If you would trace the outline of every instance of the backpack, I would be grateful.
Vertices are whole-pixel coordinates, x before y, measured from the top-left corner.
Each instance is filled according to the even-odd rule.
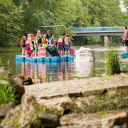
[[[21,45],[25,45],[25,38],[21,38]]]

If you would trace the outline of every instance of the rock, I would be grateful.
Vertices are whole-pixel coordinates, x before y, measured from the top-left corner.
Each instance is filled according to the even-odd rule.
[[[11,79],[11,83],[14,84],[22,86],[23,83],[21,78],[20,80],[20,77],[12,77]]]
[[[54,114],[44,113],[43,113],[41,117],[40,116],[41,122],[44,126],[44,127],[55,128],[58,126],[59,126],[59,116]]]
[[[22,105],[21,103],[22,110],[20,120],[21,125],[22,123],[22,127],[26,126],[27,124],[31,123],[37,119],[40,108],[40,106],[37,102],[35,97],[31,95],[32,96],[25,96],[22,100]]]
[[[95,90],[97,89],[93,90],[90,90],[83,92],[83,95],[84,97],[92,95],[101,95],[105,93],[106,93],[106,89],[102,88],[104,89],[99,89]]]
[[[34,84],[41,83],[41,80],[39,79],[32,79],[32,81]]]
[[[89,61],[87,62],[94,61],[95,60],[94,53],[94,51],[92,49],[88,48],[81,47],[78,51],[77,50],[75,54],[76,56],[75,61]]]
[[[1,124],[1,128],[17,128],[18,126],[19,125],[20,125],[18,120],[16,119],[19,119],[19,115],[21,114],[21,106],[19,106],[21,105],[17,106],[13,109],[10,110],[2,121]]]
[[[51,128],[55,128],[55,127],[59,126],[59,116],[55,114],[47,113],[45,112],[46,108],[45,106],[39,104],[34,96],[30,95],[24,95],[22,98],[22,104],[18,106],[17,106],[9,112],[8,113],[5,118],[1,123],[2,128],[18,128],[20,126],[22,128],[42,128],[42,126],[45,126],[47,128],[47,127]]]
[[[59,98],[45,99],[41,99],[37,102],[41,105],[43,105],[47,106],[47,110],[45,110],[49,113],[60,115],[60,116],[64,114],[65,111],[70,110],[71,110],[72,106],[74,106],[73,102],[72,101],[69,97],[61,97]]]
[[[94,55],[94,51],[92,49],[88,48],[81,47],[75,54],[76,56],[74,64],[75,62],[75,68],[77,72],[77,76],[82,77],[88,76],[92,76],[94,71],[94,62],[95,58]]]
[[[11,76],[11,73],[5,70],[4,70],[3,66],[1,69],[0,67],[0,79],[5,80],[10,80]]]
[[[122,112],[122,113],[115,115],[106,119],[103,119],[102,122],[102,127],[105,128],[110,128],[115,125],[120,125],[125,123],[128,122],[128,112]]]
[[[43,109],[43,106],[40,107],[40,106],[37,102],[34,96],[24,96],[24,98],[22,100],[22,104],[20,105],[15,107],[15,108],[8,112],[8,113],[5,118],[1,123],[2,128],[18,128],[20,126],[22,128],[27,128],[25,127],[29,128],[30,123],[31,124],[38,119],[38,115],[40,111],[40,109]],[[35,126],[34,128],[36,128]]]
[[[13,77],[12,77],[10,81],[11,81],[12,86],[15,91],[15,95],[16,95],[18,100],[21,100],[21,98],[24,94],[25,93],[25,89],[23,85],[31,85],[33,83],[31,78],[27,77],[24,77],[21,75]]]
[[[20,77],[15,78],[18,80],[15,80],[12,76],[11,78],[11,73],[7,71],[4,70],[4,68],[0,68],[0,77],[1,81],[0,79],[0,84],[4,84],[9,85],[12,89],[13,90],[15,91],[15,95],[17,100],[20,100],[23,95],[25,92],[25,90],[23,86],[22,85],[22,79],[21,81]]]
[[[124,123],[122,127],[123,128],[128,128],[128,123]]]
[[[29,82],[24,82],[24,85],[29,85]]]
[[[29,85],[33,84],[32,79],[29,77],[24,77],[23,82],[23,86],[26,81],[27,83],[28,81]]]
[[[112,128],[120,128],[120,126],[117,126],[117,125]]]
[[[11,82],[14,84],[21,85],[19,86],[24,85],[29,85],[33,84],[32,79],[30,77],[16,76],[14,77],[12,77]]]
[[[25,92],[25,88],[24,87],[17,84],[13,85],[12,84],[12,89],[16,91],[15,92],[16,99],[20,101]]]
[[[14,108],[14,104],[10,103],[8,104],[4,104],[0,105],[0,119],[5,117],[8,112],[13,108]]]

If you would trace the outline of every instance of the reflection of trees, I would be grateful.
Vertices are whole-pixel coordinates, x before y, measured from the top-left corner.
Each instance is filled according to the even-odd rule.
[[[95,76],[101,76],[101,74],[105,74],[106,70],[105,67],[105,63],[100,61],[98,63],[98,60],[95,64]]]
[[[2,65],[2,58],[0,56],[0,65]]]
[[[12,73],[12,75],[15,75],[16,73],[16,62],[15,58],[17,54],[21,53],[21,49],[19,48],[3,48],[1,49],[0,50],[0,66],[2,66],[6,69]]]

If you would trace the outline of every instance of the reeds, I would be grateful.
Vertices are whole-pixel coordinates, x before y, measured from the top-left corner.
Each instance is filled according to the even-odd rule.
[[[106,51],[106,55],[105,58],[106,62],[107,74],[111,75],[120,73],[121,72],[120,67],[118,55],[117,50],[113,49],[108,49],[110,50]]]
[[[9,85],[0,84],[0,104],[6,104],[12,102],[12,103],[16,103],[16,99],[14,98],[16,98],[14,94],[16,92],[12,90],[11,87],[7,86]]]

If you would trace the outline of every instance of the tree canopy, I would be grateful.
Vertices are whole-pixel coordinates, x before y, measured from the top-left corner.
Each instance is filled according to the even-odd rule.
[[[71,33],[71,28],[78,27],[93,27],[116,26],[120,26],[124,25],[124,21],[121,17],[124,15],[120,8],[120,4],[119,0],[110,0],[112,1],[106,0],[57,0],[6,0],[1,0],[0,3],[0,35],[0,45],[3,46],[8,46],[14,44],[18,44],[19,39],[24,35],[28,33],[34,33],[34,35],[39,28],[44,34],[49,28],[41,28],[41,26],[52,25],[56,25],[61,24],[65,26],[52,29],[50,30],[56,35],[57,39],[61,34],[70,33],[68,34],[73,35],[72,31]]]

